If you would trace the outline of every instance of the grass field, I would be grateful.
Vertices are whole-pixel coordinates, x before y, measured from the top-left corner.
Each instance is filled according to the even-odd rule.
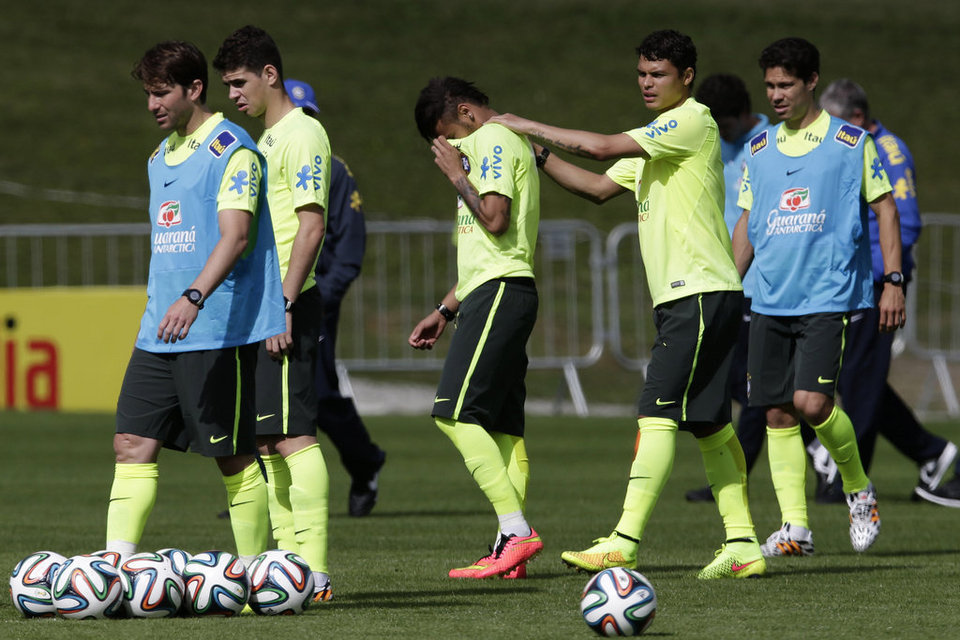
[[[445,571],[477,558],[493,536],[496,520],[453,449],[427,418],[368,418],[368,427],[389,456],[381,478],[381,501],[369,518],[346,517],[347,478],[327,441],[323,444],[331,471],[330,558],[336,599],[297,618],[267,618],[88,621],[22,619],[5,596],[0,601],[0,639],[150,638],[187,637],[197,640],[261,638],[585,638],[593,636],[579,616],[578,595],[588,576],[567,570],[559,560],[560,550],[584,547],[595,537],[607,534],[619,515],[636,424],[629,419],[530,418],[528,440],[533,475],[527,513],[547,545],[525,581],[451,581]],[[878,445],[872,478],[879,487],[883,532],[875,547],[861,556],[849,548],[845,506],[810,505],[818,555],[810,558],[771,561],[767,578],[740,582],[700,582],[694,577],[723,539],[719,518],[713,506],[685,503],[683,492],[704,482],[699,456],[692,436],[680,435],[675,469],[645,534],[639,568],[656,586],[660,610],[647,635],[684,638],[955,638],[960,621],[956,588],[960,578],[959,511],[908,500],[917,470],[884,443]],[[9,572],[22,556],[45,547],[69,556],[103,547],[106,498],[112,478],[112,416],[7,413],[0,413],[0,432],[7,444],[0,466],[0,567]],[[144,550],[176,545],[194,553],[211,548],[234,548],[227,523],[214,517],[223,507],[224,493],[213,464],[198,455],[162,454],[159,497],[141,546]],[[778,526],[778,514],[764,457],[751,477],[753,514],[762,537]],[[955,426],[930,425],[936,431],[956,439]]]

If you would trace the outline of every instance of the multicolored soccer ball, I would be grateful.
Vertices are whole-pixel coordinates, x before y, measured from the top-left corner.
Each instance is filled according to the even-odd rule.
[[[248,570],[251,586],[249,605],[256,613],[264,615],[293,614],[302,612],[310,605],[314,589],[314,578],[309,566],[303,558],[292,552],[277,549],[264,552],[255,559]]]
[[[82,619],[116,617],[122,613],[123,587],[119,570],[107,559],[94,554],[74,556],[66,560],[56,572],[51,590],[57,613],[66,618]]]
[[[195,555],[185,565],[183,573],[187,611],[197,616],[231,616],[239,614],[248,601],[250,589],[248,576],[243,563],[238,557],[227,552],[219,551],[206,551]]]
[[[584,619],[588,626],[601,636],[611,637],[640,635],[649,627],[655,615],[657,604],[655,592],[649,581],[639,572],[624,568],[618,567],[604,570],[596,574],[586,585],[581,595],[580,608]]]
[[[184,595],[184,581],[176,572],[170,559],[157,553],[144,552],[132,555],[123,562],[120,569],[124,584],[123,607],[128,615],[139,618],[172,617],[178,615]]]
[[[165,548],[157,551],[156,553],[166,557],[171,561],[173,568],[178,575],[183,579],[183,571],[186,564],[192,557],[188,552],[178,548]]]
[[[20,561],[12,571],[9,581],[11,600],[18,611],[26,617],[52,617],[56,612],[51,591],[54,576],[60,565],[68,560],[64,555],[49,551],[39,551],[28,556]]]

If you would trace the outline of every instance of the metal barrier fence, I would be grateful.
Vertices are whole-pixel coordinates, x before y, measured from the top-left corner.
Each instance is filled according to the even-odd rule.
[[[636,223],[624,223],[611,230],[604,242],[596,228],[586,222],[548,220],[541,224],[535,267],[540,298],[540,314],[528,347],[531,368],[561,370],[577,414],[586,415],[588,410],[578,371],[596,363],[607,345],[616,361],[627,370],[644,372],[655,333],[652,323],[651,302],[636,236]],[[448,341],[427,353],[414,352],[405,344],[408,333],[456,281],[456,252],[449,224],[440,220],[394,222],[368,221],[368,245],[363,272],[351,288],[341,310],[341,333],[338,348],[340,370],[349,386],[348,371],[416,371],[440,369]],[[4,255],[0,263],[0,287],[145,285],[150,252],[148,224],[86,225],[0,225],[0,242]],[[949,367],[960,359],[960,215],[925,214],[923,236],[915,253],[917,267],[908,295],[908,323],[901,340],[907,352],[929,363],[937,384],[925,384],[917,410],[929,409],[938,390],[950,416],[960,416],[960,405]]]

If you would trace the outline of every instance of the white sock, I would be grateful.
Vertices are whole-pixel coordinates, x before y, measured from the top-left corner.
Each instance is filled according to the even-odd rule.
[[[119,553],[122,558],[125,558],[136,553],[137,551],[137,545],[134,543],[121,540],[112,540],[107,542],[106,550]]]
[[[522,512],[518,510],[498,517],[500,527],[500,531],[504,536],[515,535],[521,537],[525,537],[531,535],[532,531]]]

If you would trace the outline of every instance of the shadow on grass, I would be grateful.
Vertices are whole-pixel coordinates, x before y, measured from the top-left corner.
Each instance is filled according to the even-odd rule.
[[[443,517],[489,515],[490,510],[473,510],[439,509],[437,510],[417,510],[403,511],[397,510],[393,511],[375,510],[368,515],[362,517],[365,519],[380,519],[404,517]],[[345,513],[339,513],[335,514],[331,513],[329,519],[344,519],[352,517]]]
[[[497,588],[485,587],[462,589],[393,591],[387,592],[354,592],[342,599],[338,599],[335,604],[336,609],[368,609],[372,607],[389,609],[442,608],[461,606],[474,606],[472,601],[460,601],[464,597],[482,597],[529,593],[539,591],[535,589],[516,587]]]

